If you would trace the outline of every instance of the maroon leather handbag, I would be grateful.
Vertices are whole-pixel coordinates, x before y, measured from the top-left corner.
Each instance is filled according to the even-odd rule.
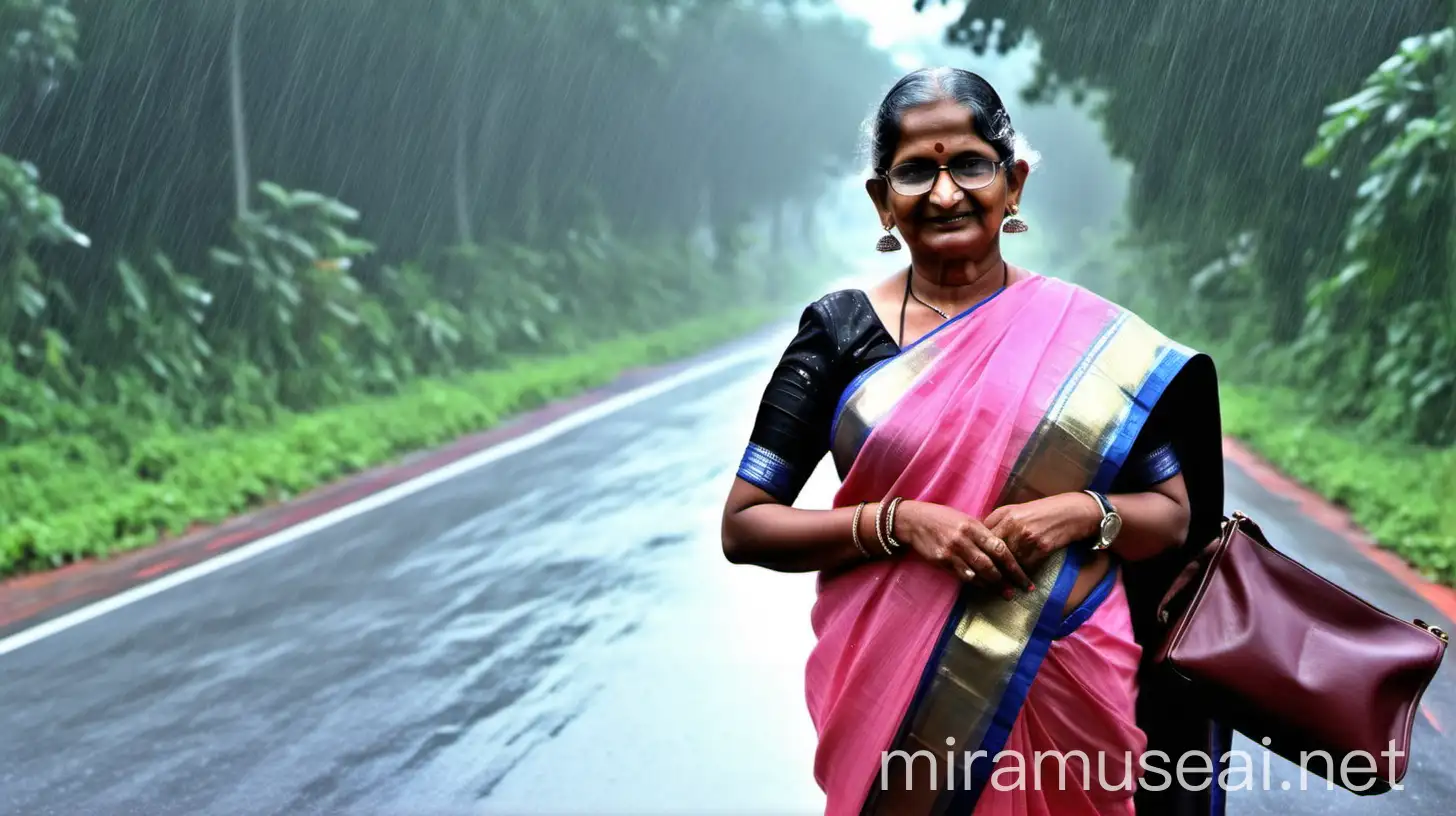
[[[1272,547],[1256,523],[1240,512],[1225,520],[1221,534],[1178,577],[1159,607],[1159,620],[1170,628],[1155,660],[1188,684],[1191,704],[1319,778],[1361,795],[1380,794],[1400,784],[1409,766],[1413,723],[1422,697],[1443,660],[1449,637],[1439,628],[1416,619],[1413,623],[1390,615],[1309,570]]]

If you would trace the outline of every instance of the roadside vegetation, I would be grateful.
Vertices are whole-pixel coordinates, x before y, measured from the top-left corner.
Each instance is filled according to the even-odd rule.
[[[759,329],[785,313],[766,304],[762,308],[728,311],[679,323],[659,331],[629,334],[579,352],[503,360],[490,369],[442,377],[418,377],[390,393],[303,413],[281,412],[253,428],[224,425],[203,429],[157,425],[105,444],[85,433],[14,446],[0,453],[6,521],[0,525],[0,566],[6,574],[43,570],[84,558],[101,557],[153,544],[161,537],[180,534],[197,524],[213,524],[262,505],[282,501],[350,474],[489,428],[514,415],[608,382],[627,369],[679,359]]]
[[[1361,3],[1290,4],[1251,0],[1217,3],[1122,2],[1116,10],[1088,2],[971,3],[948,37],[979,54],[1032,44],[1039,49],[1037,79],[1024,95],[1028,101],[1079,100],[1095,113],[1111,151],[1134,171],[1124,230],[1115,236],[1091,236],[1075,276],[1217,354],[1224,377],[1227,429],[1295,477],[1350,509],[1375,538],[1431,577],[1456,586],[1456,299],[1456,5],[1446,0],[1387,0],[1377,8]]]
[[[605,381],[623,369],[691,353],[759,326],[821,269],[812,214],[827,185],[853,165],[865,90],[893,81],[894,68],[858,25],[781,2],[661,0],[577,4],[558,0],[216,0],[0,0],[0,577],[131,549],[492,424],[516,412]],[[763,93],[786,75],[796,78],[793,95]]]

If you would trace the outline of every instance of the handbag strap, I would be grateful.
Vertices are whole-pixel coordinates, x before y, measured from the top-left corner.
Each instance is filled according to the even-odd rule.
[[[1235,534],[1242,534],[1255,543],[1271,550],[1275,550],[1257,523],[1242,512],[1236,511],[1230,516],[1225,516],[1222,521],[1220,534],[1202,549],[1179,573],[1168,588],[1157,608],[1157,621],[1164,626],[1170,625],[1175,617],[1183,614],[1206,576],[1210,565],[1221,550],[1227,547]],[[1439,627],[1418,618],[1411,621],[1415,626],[1425,630],[1439,639],[1444,647],[1449,641],[1451,635]]]
[[[1267,546],[1256,524],[1242,512],[1236,511],[1231,515],[1223,517],[1219,535],[1203,548],[1182,570],[1174,579],[1158,606],[1157,617],[1160,624],[1168,625],[1174,616],[1172,608],[1177,600],[1178,614],[1186,607],[1190,595],[1195,592],[1217,552],[1227,545],[1235,531],[1243,531]]]

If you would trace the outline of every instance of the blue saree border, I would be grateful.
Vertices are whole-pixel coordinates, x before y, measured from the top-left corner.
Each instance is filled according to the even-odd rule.
[[[901,351],[892,356],[875,363],[855,377],[851,381],[841,394],[834,410],[828,436],[828,442],[831,450],[837,434],[844,408],[848,401],[871,375],[903,355],[906,351]],[[856,451],[860,448],[873,429],[867,427],[856,441],[855,445]]]
[[[1167,346],[1151,370],[1133,400],[1133,409],[1120,425],[1107,450],[1089,489],[1105,493],[1109,491],[1125,463],[1153,408],[1193,356],[1187,349],[1175,346]]]
[[[845,405],[869,377],[886,365],[905,355],[942,331],[964,319],[1006,291],[1005,286],[985,298],[962,311],[905,347],[898,349],[894,355],[878,361],[854,377],[842,391],[836,404],[830,426],[828,437],[831,442],[835,437]]]
[[[1123,570],[1115,555],[1107,573],[1075,609],[1063,612],[1072,590],[1090,555],[1086,542],[1076,542],[1065,550],[1066,558],[997,699],[977,706],[981,725],[985,729],[972,754],[969,744],[960,747],[968,761],[964,769],[971,783],[965,789],[951,787],[935,798],[934,813],[972,813],[995,771],[997,755],[1003,750],[1051,646],[1084,625],[1110,597]],[[1096,374],[1116,381],[1126,402],[1120,416],[1110,416],[1081,466],[1089,489],[1107,493],[1127,465],[1133,447],[1156,406],[1197,353],[1156,333],[1154,354],[1144,358],[1145,371],[1134,373],[1112,367]],[[893,744],[901,744],[912,730],[915,713],[925,705],[951,649],[955,633],[975,600],[975,589],[963,587],[943,625],[929,659],[924,666]],[[1124,328],[1145,332],[1134,313],[1119,309],[1100,329],[1079,360],[1066,375],[1045,412],[1053,421],[1064,410],[1081,382],[1099,368],[1097,360]],[[873,365],[852,379],[836,403],[830,434],[831,445],[836,437],[846,405],[884,365],[896,360],[1000,294],[1000,290],[885,360]],[[1042,449],[1040,428],[1028,443],[1012,469],[1017,472]],[[1218,814],[1225,803],[1217,800],[1214,810]]]
[[[1056,636],[1057,639],[1065,638],[1073,633],[1084,623],[1092,617],[1110,595],[1116,584],[1121,569],[1115,558],[1107,572],[1078,607],[1069,614],[1062,624]]]
[[[986,732],[971,763],[971,783],[970,788],[956,791],[950,802],[949,812],[971,813],[994,770],[995,757],[1004,747],[1047,652],[1063,627],[1062,611],[1084,564],[1085,553],[1079,546],[1067,549],[1067,559],[1045,603],[1032,633],[992,717]]]
[[[1209,756],[1216,759],[1210,791],[1209,816],[1225,816],[1227,807],[1227,792],[1219,781],[1229,764],[1228,760],[1233,746],[1233,729],[1222,723],[1215,722],[1210,726],[1209,743]]]

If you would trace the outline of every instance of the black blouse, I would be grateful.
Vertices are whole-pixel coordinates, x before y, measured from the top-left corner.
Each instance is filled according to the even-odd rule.
[[[856,376],[880,361],[899,354],[899,346],[880,321],[866,294],[858,289],[835,291],[808,305],[801,315],[798,333],[788,345],[765,388],[747,447],[736,474],[785,504],[793,504],[807,480],[829,450],[833,415],[843,392]],[[1172,477],[1180,470],[1156,408],[1136,441],[1118,480],[1119,490],[1144,489]]]

